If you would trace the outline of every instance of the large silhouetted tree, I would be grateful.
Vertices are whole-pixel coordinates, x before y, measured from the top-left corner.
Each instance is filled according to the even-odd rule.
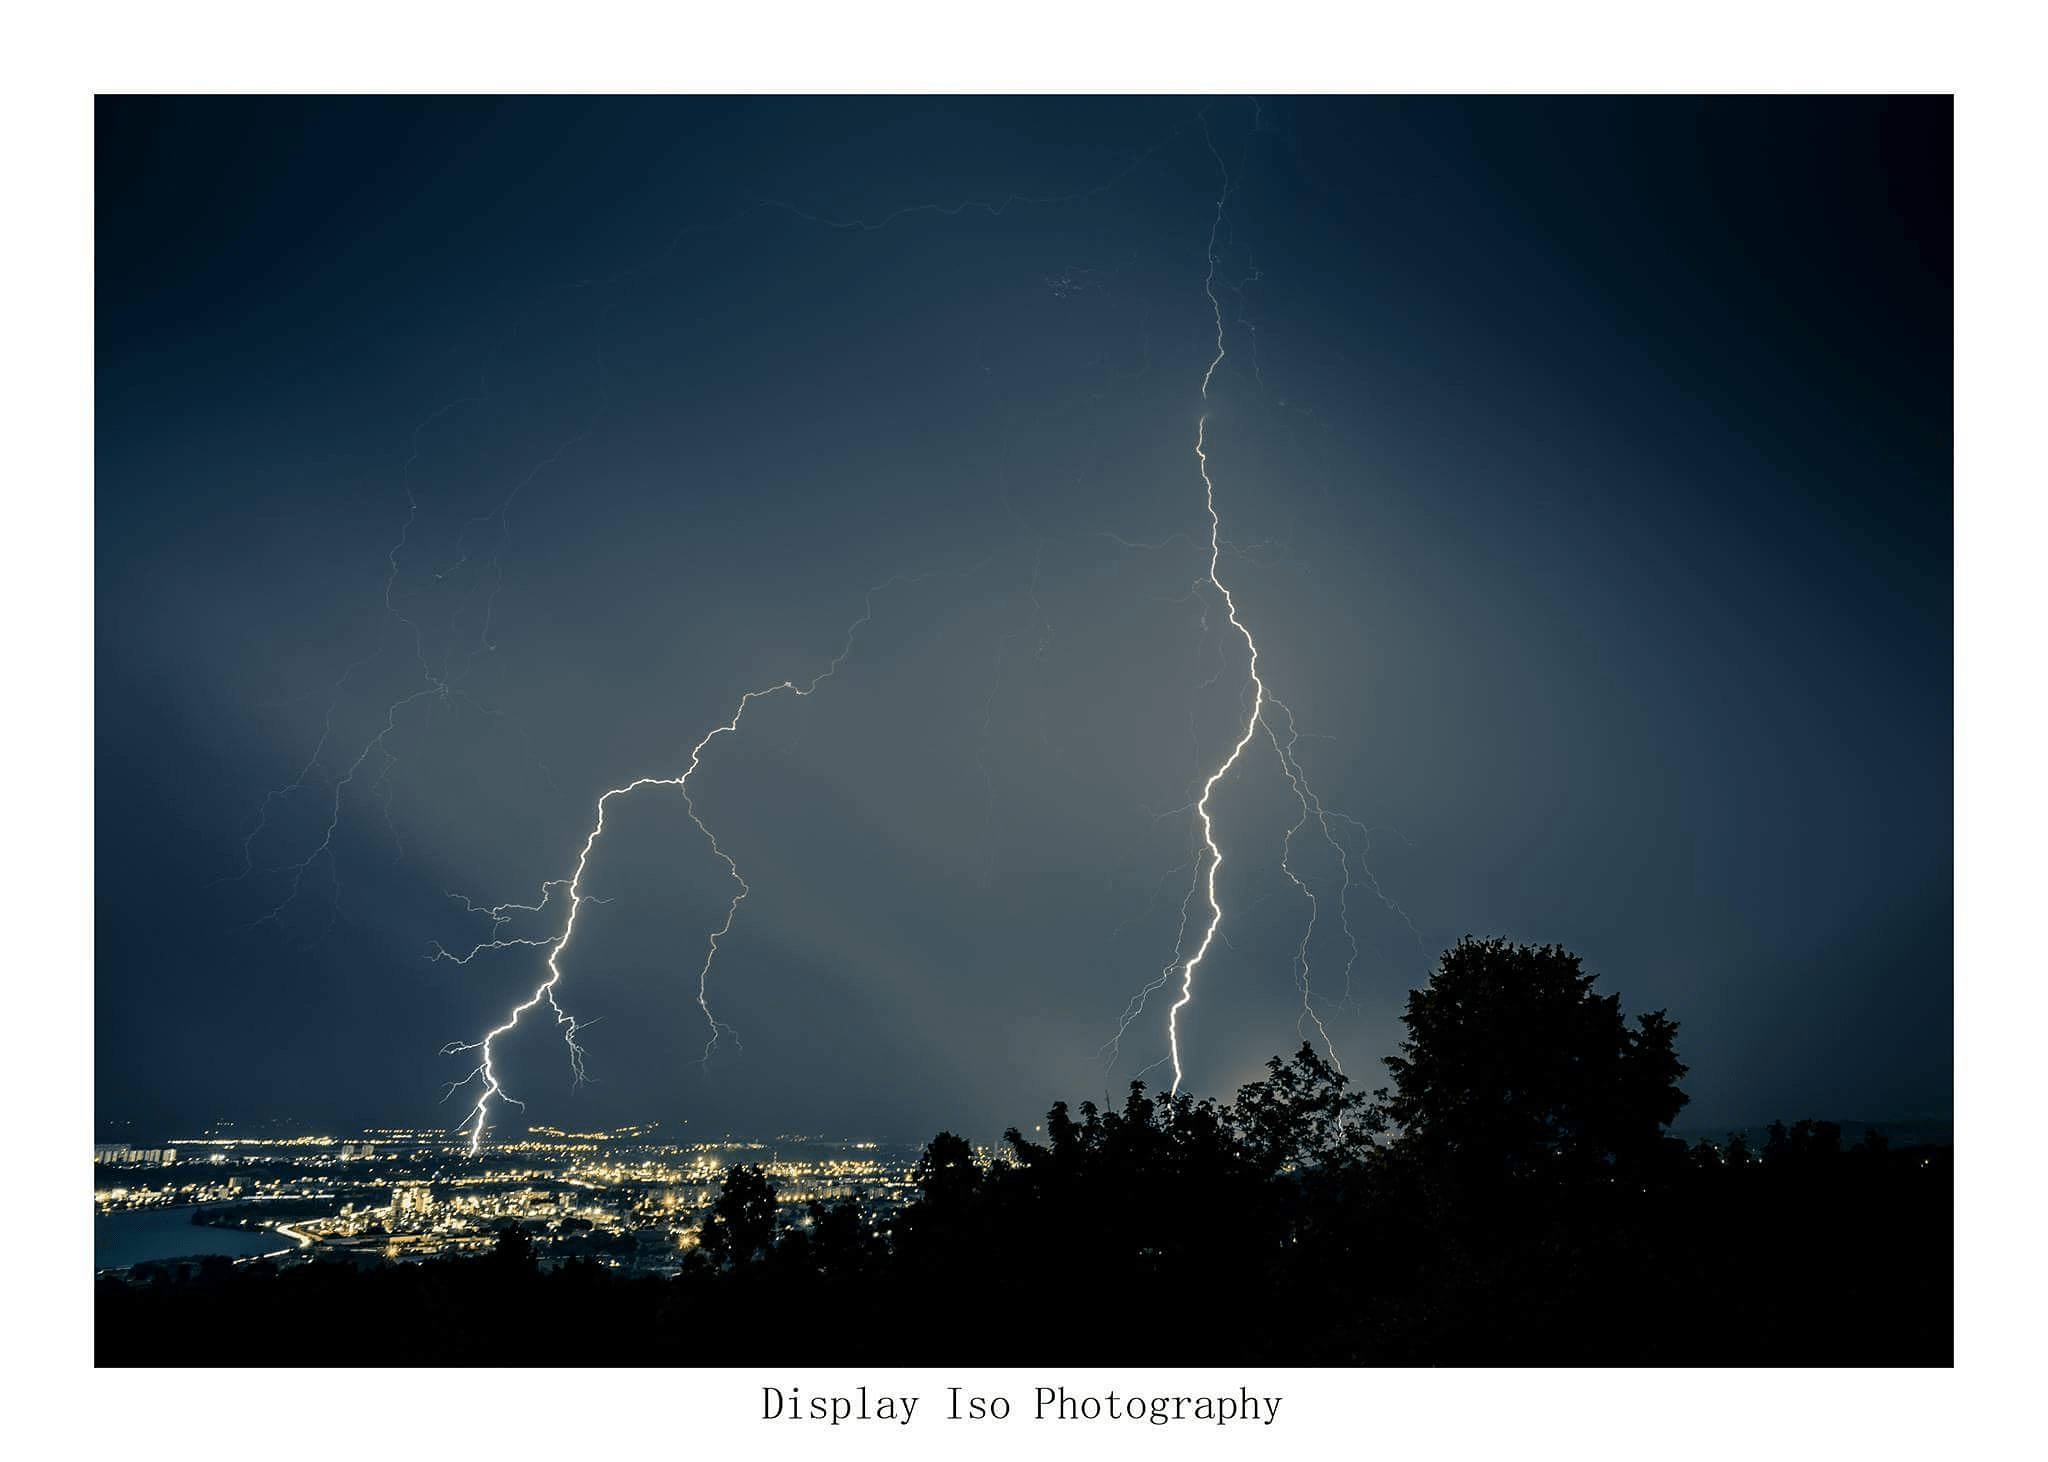
[[[1384,1059],[1395,1079],[1391,1094],[1383,1093],[1385,1113],[1399,1129],[1398,1150],[1431,1166],[1470,1179],[1582,1176],[1596,1167],[1641,1166],[1662,1150],[1664,1129],[1688,1099],[1676,1084],[1687,1069],[1674,1054],[1677,1025],[1660,1011],[1641,1015],[1633,1028],[1622,1018],[1618,995],[1597,995],[1579,957],[1557,946],[1532,946],[1468,937],[1444,952],[1428,986],[1409,993],[1401,1055]]]

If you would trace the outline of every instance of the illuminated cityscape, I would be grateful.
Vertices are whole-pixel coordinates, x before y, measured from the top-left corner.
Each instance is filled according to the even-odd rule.
[[[806,1135],[681,1141],[654,1124],[591,1132],[532,1126],[471,1158],[465,1134],[433,1129],[373,1128],[350,1134],[248,1135],[223,1122],[202,1133],[147,1148],[120,1142],[95,1145],[94,1207],[103,1229],[137,1213],[185,1214],[192,1228],[191,1242],[158,1228],[149,1255],[96,1254],[95,1269],[104,1274],[223,1252],[220,1236],[235,1238],[241,1263],[263,1258],[289,1263],[335,1260],[367,1264],[408,1262],[490,1249],[513,1224],[531,1236],[543,1267],[581,1258],[639,1274],[672,1274],[693,1247],[728,1168],[758,1164],[777,1190],[781,1224],[807,1226],[812,1205],[857,1200],[868,1223],[886,1238],[893,1214],[915,1195],[910,1180],[920,1147]],[[985,1165],[994,1153],[982,1146],[976,1155]]]

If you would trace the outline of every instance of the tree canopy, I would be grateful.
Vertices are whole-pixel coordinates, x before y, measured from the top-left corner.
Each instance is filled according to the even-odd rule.
[[[1622,1016],[1618,994],[1597,995],[1579,957],[1557,946],[1516,945],[1504,940],[1466,938],[1444,952],[1428,986],[1409,994],[1399,1055],[1386,1058],[1394,1086],[1382,1094],[1384,1114],[1412,1155],[1472,1179],[1575,1175],[1608,1165],[1638,1170],[1665,1150],[1664,1129],[1688,1100],[1677,1084],[1687,1069],[1674,1052],[1678,1025],[1661,1010],[1640,1015],[1632,1027]]]

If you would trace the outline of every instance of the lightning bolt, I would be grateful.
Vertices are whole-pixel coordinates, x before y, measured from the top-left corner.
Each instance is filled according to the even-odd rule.
[[[1218,371],[1228,355],[1224,313],[1218,293],[1219,244],[1234,186],[1229,166],[1216,146],[1204,112],[1201,131],[1221,178],[1205,252],[1204,294],[1214,323],[1214,351],[1201,377],[1194,450],[1209,527],[1206,574],[1195,582],[1195,593],[1215,595],[1245,649],[1244,720],[1227,753],[1202,779],[1192,805],[1196,835],[1192,874],[1183,900],[1170,958],[1156,976],[1131,997],[1102,1053],[1113,1061],[1130,1026],[1143,1011],[1150,996],[1178,979],[1178,988],[1167,1013],[1168,1056],[1145,1070],[1170,1062],[1174,1076],[1170,1094],[1177,1096],[1186,1078],[1180,1034],[1180,1015],[1193,1001],[1198,971],[1219,939],[1228,944],[1218,880],[1225,858],[1211,801],[1218,786],[1236,770],[1263,729],[1300,809],[1282,844],[1281,871],[1306,902],[1308,915],[1293,957],[1294,977],[1302,1000],[1297,1030],[1313,1026],[1337,1072],[1344,1071],[1333,1040],[1315,1004],[1310,952],[1323,906],[1312,886],[1295,868],[1295,842],[1312,821],[1337,860],[1340,884],[1337,900],[1338,922],[1349,952],[1344,971],[1346,998],[1360,951],[1348,908],[1355,861],[1333,823],[1368,832],[1363,823],[1326,806],[1310,782],[1296,749],[1301,738],[1292,710],[1272,692],[1260,670],[1260,646],[1220,568],[1225,550],[1242,559],[1246,551],[1225,542],[1208,452],[1208,407]],[[1198,892],[1208,911],[1196,944],[1185,956],[1193,906]],[[1356,865],[1379,899],[1414,930],[1405,912],[1384,895],[1362,856]],[[1222,288],[1239,296],[1239,322],[1254,331],[1243,312],[1244,287],[1261,276],[1255,265],[1249,278]],[[1254,374],[1263,384],[1263,374],[1254,358]]]
[[[736,886],[721,925],[707,936],[705,956],[698,972],[697,1002],[710,1032],[702,1058],[707,1063],[723,1037],[738,1034],[715,1014],[708,999],[711,975],[723,940],[731,933],[740,908],[752,891],[736,862],[698,813],[689,785],[709,747],[718,737],[736,734],[753,702],[782,695],[806,699],[837,673],[851,653],[859,633],[873,618],[875,597],[889,588],[941,576],[972,577],[988,560],[969,568],[896,575],[865,591],[861,614],[848,625],[840,648],[822,670],[805,682],[787,679],[742,693],[729,719],[711,728],[690,749],[685,766],[677,775],[641,777],[603,792],[596,801],[595,817],[569,878],[544,883],[538,903],[477,906],[464,899],[466,908],[491,918],[493,937],[458,955],[436,946],[432,957],[464,964],[485,951],[523,946],[545,948],[546,977],[504,1020],[477,1040],[444,1044],[442,1055],[478,1053],[478,1064],[464,1077],[447,1085],[443,1100],[475,1083],[479,1095],[459,1126],[467,1132],[471,1156],[480,1150],[494,1100],[524,1106],[505,1089],[496,1069],[494,1043],[517,1028],[523,1017],[545,1003],[562,1031],[575,1084],[586,1082],[585,1051],[575,1037],[588,1024],[565,1012],[555,998],[564,973],[560,960],[572,943],[583,904],[601,901],[582,891],[592,854],[605,829],[607,808],[612,801],[649,787],[670,787],[681,793],[686,811]],[[541,938],[502,939],[497,933],[509,911],[541,912],[559,887],[566,895],[566,908],[558,932]]]
[[[1260,726],[1266,703],[1266,688],[1258,669],[1259,646],[1239,614],[1236,598],[1220,578],[1221,525],[1205,448],[1207,411],[1198,420],[1195,448],[1211,527],[1208,579],[1224,603],[1229,623],[1243,639],[1248,650],[1247,681],[1252,691],[1252,703],[1243,730],[1225,758],[1206,779],[1194,807],[1207,855],[1204,882],[1210,918],[1194,951],[1181,965],[1180,993],[1168,1010],[1168,1034],[1174,1078],[1170,1094],[1177,1095],[1184,1078],[1178,1026],[1180,1012],[1192,1001],[1195,974],[1211,948],[1222,925],[1223,911],[1216,885],[1224,859],[1209,802],[1217,785],[1235,768]],[[1225,356],[1221,310],[1214,293],[1214,231],[1212,227],[1205,293],[1216,311],[1217,353],[1203,377],[1201,392],[1205,404],[1214,372]],[[1219,195],[1216,218],[1219,223],[1228,194],[1227,172],[1225,190]]]

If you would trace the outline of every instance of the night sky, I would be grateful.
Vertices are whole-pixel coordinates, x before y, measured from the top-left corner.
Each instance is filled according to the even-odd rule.
[[[733,886],[672,788],[613,801],[559,992],[590,1054],[577,1091],[552,1024],[527,1022],[500,1050],[501,1076],[535,1123],[688,1122],[689,1133],[990,1134],[1063,1098],[1103,1097],[1164,1054],[1164,998],[1154,996],[1112,1067],[1098,1055],[1130,998],[1170,961],[1192,841],[1191,791],[1241,731],[1245,658],[1211,589],[1195,432],[1215,340],[1204,258],[1225,167],[1232,178],[1213,270],[1228,351],[1211,384],[1206,442],[1226,546],[1219,567],[1302,734],[1296,750],[1359,869],[1348,994],[1332,853],[1310,832],[1293,863],[1321,896],[1310,995],[1348,1069],[1369,1088],[1436,951],[1465,932],[1568,945],[1631,1010],[1668,1009],[1690,1070],[1685,1128],[1952,1114],[1952,113],[1949,99],[1363,100],[1302,98],[295,100],[124,98],[97,104],[96,1117],[169,1128],[225,1116],[331,1125],[458,1122],[444,1042],[476,1039],[537,984],[543,950],[513,946],[460,966],[428,955],[492,937],[463,903],[529,902],[573,869],[603,789],[676,772],[746,690],[823,671],[880,584],[841,669],[810,698],[757,701],[690,782],[697,808],[753,888],[711,974],[711,1006],[737,1033],[707,1059],[697,971]],[[1182,1024],[1190,1088],[1223,1095],[1302,1039],[1294,957],[1307,906],[1279,866],[1294,796],[1263,739],[1215,794],[1226,921]]]

